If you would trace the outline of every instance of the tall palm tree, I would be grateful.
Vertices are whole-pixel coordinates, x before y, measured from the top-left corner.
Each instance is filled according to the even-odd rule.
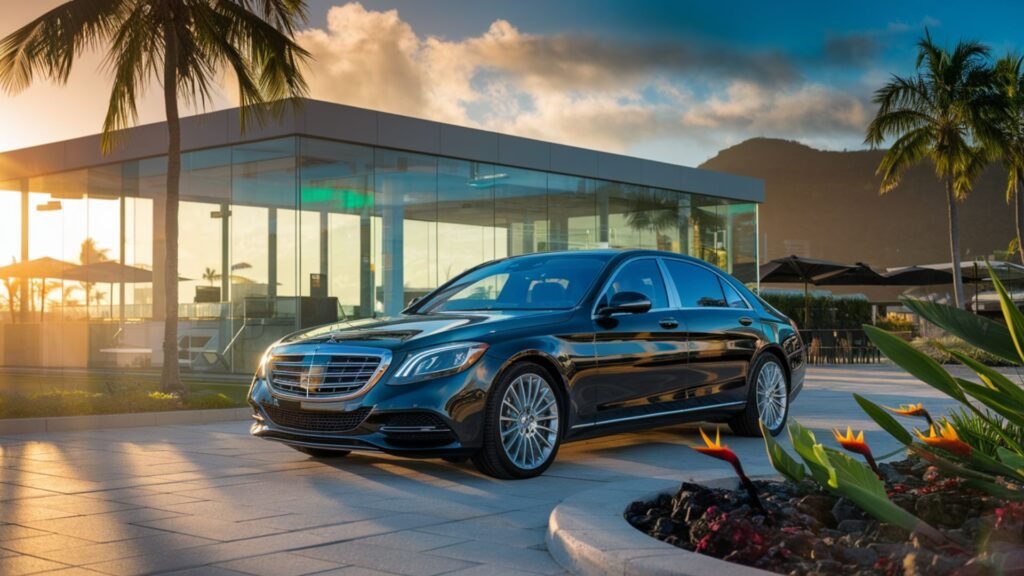
[[[1007,172],[1007,202],[1014,205],[1016,232],[1015,250],[1024,264],[1024,243],[1022,243],[1022,228],[1024,228],[1024,199],[1020,188],[1024,180],[1024,56],[1010,53],[998,61],[995,67],[995,82],[1002,104],[998,118],[995,144],[1001,155],[1003,164]]]
[[[0,86],[8,93],[17,93],[29,86],[37,74],[62,84],[66,83],[76,56],[91,48],[106,47],[108,65],[113,74],[113,87],[103,128],[103,149],[108,152],[125,129],[137,120],[137,97],[154,79],[162,86],[169,139],[167,165],[165,224],[166,242],[164,279],[165,297],[162,388],[183,393],[177,361],[178,285],[178,213],[181,154],[179,99],[187,104],[206,104],[223,68],[232,71],[237,81],[242,130],[254,112],[258,121],[264,112],[280,113],[306,91],[300,64],[309,54],[293,41],[294,28],[306,20],[306,8],[304,0],[69,0],[0,40]]]
[[[880,108],[868,127],[865,142],[875,148],[891,138],[895,139],[879,165],[877,172],[882,178],[881,193],[886,193],[897,187],[905,170],[925,160],[931,163],[939,180],[944,184],[949,223],[950,245],[954,274],[954,296],[957,307],[964,307],[964,294],[960,266],[961,262],[957,213],[957,203],[969,193],[975,179],[988,161],[988,150],[978,144],[980,135],[990,132],[995,105],[992,98],[992,71],[988,62],[989,48],[975,41],[959,41],[952,51],[936,44],[926,29],[923,39],[919,39],[915,74],[908,77],[895,76],[874,94],[874,101]]]
[[[109,260],[109,249],[105,248],[99,248],[94,239],[88,236],[81,244],[80,249],[79,261],[84,266]],[[85,294],[86,308],[86,318],[90,318],[89,303],[91,299],[90,295],[93,289],[94,283],[85,281],[81,281],[80,283]]]

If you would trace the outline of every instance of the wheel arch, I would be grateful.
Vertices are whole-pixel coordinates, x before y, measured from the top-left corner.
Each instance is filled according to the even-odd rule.
[[[563,417],[566,424],[560,427],[559,434],[563,439],[570,426],[568,424],[570,420],[570,401],[567,381],[556,360],[548,354],[540,350],[533,349],[522,351],[510,357],[502,366],[496,374],[495,381],[501,378],[514,366],[522,362],[530,362],[538,365],[546,371],[554,384],[560,403],[560,407],[564,412]]]
[[[792,377],[790,365],[783,349],[778,344],[769,344],[761,349],[752,359],[750,364],[752,368],[765,354],[773,356],[780,362],[786,378],[787,389],[790,389],[792,384]],[[753,372],[751,369],[750,375],[752,378]]]

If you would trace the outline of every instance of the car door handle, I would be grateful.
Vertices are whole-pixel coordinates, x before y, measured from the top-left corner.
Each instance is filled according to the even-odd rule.
[[[659,321],[659,325],[664,328],[669,329],[678,327],[679,324],[677,320],[673,318],[664,318]]]
[[[746,317],[740,317],[738,320],[740,324],[744,325],[745,326],[750,326],[753,322],[752,318]]]

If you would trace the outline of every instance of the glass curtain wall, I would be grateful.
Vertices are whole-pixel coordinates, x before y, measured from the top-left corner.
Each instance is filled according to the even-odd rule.
[[[178,361],[184,370],[250,373],[267,345],[298,328],[398,313],[411,301],[473,266],[497,258],[540,251],[606,248],[651,248],[687,254],[706,260],[748,282],[756,282],[757,204],[608,181],[303,137],[288,137],[184,153],[179,212]],[[46,277],[0,278],[0,366],[156,367],[162,364],[163,274],[166,160],[154,158],[0,183],[0,267],[25,260],[47,267]]]

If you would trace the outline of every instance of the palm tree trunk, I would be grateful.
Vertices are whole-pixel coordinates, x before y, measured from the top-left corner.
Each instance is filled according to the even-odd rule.
[[[964,290],[962,278],[959,235],[958,218],[957,213],[958,209],[954,191],[953,181],[951,177],[947,179],[946,185],[948,216],[949,220],[950,242],[952,261],[952,268],[955,307],[963,309],[965,307],[964,296]]]
[[[178,111],[176,65],[178,50],[175,25],[173,21],[174,2],[167,2],[168,17],[164,29],[164,39],[165,43],[163,84],[169,139],[167,167],[165,222],[165,260],[164,277],[165,299],[163,358],[161,386],[164,391],[186,393],[181,383],[178,356],[178,220],[181,153],[180,119]]]
[[[1024,239],[1024,234],[1022,234],[1022,226],[1024,226],[1024,199],[1021,198],[1019,187],[1019,180],[1014,177],[1013,188],[1013,192],[1015,208],[1015,217],[1017,244],[1017,251],[1023,265],[1024,263],[1024,242],[1021,241]]]

